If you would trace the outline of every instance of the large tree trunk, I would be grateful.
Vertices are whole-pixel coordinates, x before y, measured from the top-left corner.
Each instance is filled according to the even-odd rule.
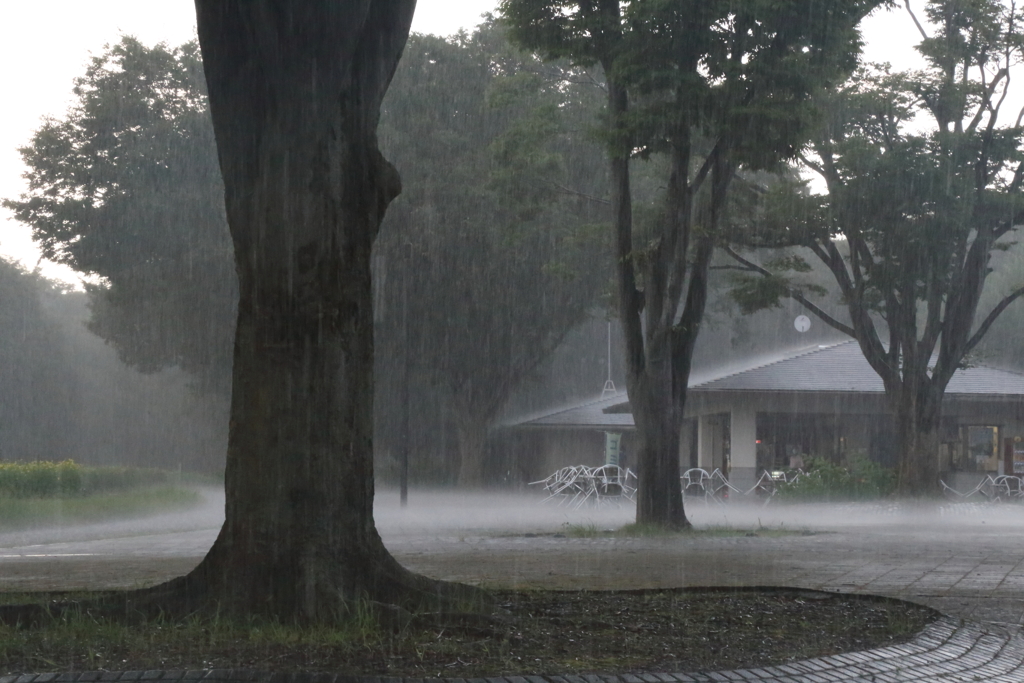
[[[636,520],[638,524],[649,524],[670,528],[687,528],[689,524],[684,512],[680,481],[679,456],[680,434],[680,422],[677,411],[673,409],[671,397],[666,398],[667,386],[659,390],[652,386],[652,382],[647,382],[640,386],[634,386],[630,392],[630,403],[637,431],[637,503]]]
[[[893,408],[896,423],[897,441],[899,449],[898,492],[902,495],[918,496],[936,494],[939,488],[938,455],[940,443],[939,431],[940,423],[939,412],[931,406],[938,404],[908,391],[901,391],[895,398],[896,404]]]
[[[306,619],[336,619],[360,599],[417,607],[453,590],[402,569],[385,548],[375,528],[372,511],[374,490],[372,464],[373,344],[370,251],[386,207],[401,189],[398,175],[378,151],[375,134],[380,103],[405,43],[416,0],[369,0],[346,2],[319,0],[196,0],[199,31],[240,282],[226,479],[226,522],[210,553],[192,574],[166,587],[196,606],[215,604],[227,611]]]
[[[668,334],[647,329],[647,341],[642,319],[645,302],[637,288],[632,240],[632,210],[628,151],[620,150],[618,154],[611,154],[612,202],[615,215],[616,252],[620,317],[626,342],[627,391],[636,428],[637,500],[637,522],[671,528],[684,528],[690,526],[683,508],[678,461],[680,420],[672,389],[672,350]],[[620,122],[627,115],[628,101],[625,89],[608,76],[608,106],[613,122]]]
[[[899,427],[898,440],[901,456],[898,478],[898,491],[904,495],[918,496],[936,494],[939,488],[938,459],[940,440],[937,429],[908,427]]]

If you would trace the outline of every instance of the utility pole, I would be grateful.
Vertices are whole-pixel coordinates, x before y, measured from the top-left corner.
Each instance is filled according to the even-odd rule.
[[[399,434],[400,482],[400,503],[402,508],[406,507],[408,503],[409,439],[410,397],[409,389],[411,348],[408,321],[408,304],[411,261],[411,245],[406,244],[407,248],[402,250],[402,320],[403,340],[401,392],[402,404]]]
[[[612,324],[610,319],[607,324],[607,368],[608,372],[606,381],[602,391],[601,398],[613,395],[618,392],[612,379]]]

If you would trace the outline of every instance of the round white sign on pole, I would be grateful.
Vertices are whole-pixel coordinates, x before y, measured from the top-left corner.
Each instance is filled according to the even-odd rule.
[[[811,322],[809,318],[805,315],[800,315],[795,318],[794,325],[795,329],[799,332],[803,333],[809,330],[811,326]]]

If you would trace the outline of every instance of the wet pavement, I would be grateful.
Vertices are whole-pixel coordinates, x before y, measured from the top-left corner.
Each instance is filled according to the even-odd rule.
[[[632,521],[632,510],[615,508],[570,510],[539,504],[537,497],[412,492],[408,509],[398,508],[396,492],[379,492],[375,516],[387,547],[408,568],[432,576],[487,586],[610,589],[689,586],[785,586],[896,597],[932,606],[949,616],[908,646],[872,651],[850,662],[830,657],[757,673],[720,673],[709,678],[675,677],[670,680],[873,681],[988,680],[1024,681],[1024,639],[1019,633],[1024,621],[1024,505],[823,505],[817,506],[689,505],[688,515],[707,534],[620,538],[600,534]],[[170,520],[167,516],[120,525],[100,525],[0,535],[0,590],[91,589],[146,586],[188,571],[203,557],[219,530],[223,498],[211,491],[202,510]],[[546,677],[548,683],[600,683],[583,679]]]
[[[737,506],[725,510],[694,507],[690,517],[702,528],[725,526],[749,530],[754,535],[710,533],[701,537],[621,538],[571,538],[592,523],[596,529],[613,528],[615,519],[575,522],[550,536],[501,535],[465,530],[458,538],[425,532],[421,538],[406,536],[392,549],[406,566],[429,575],[486,585],[608,589],[727,585],[743,586],[770,585],[898,597],[929,605],[950,616],[1018,629],[1024,621],[1024,507],[1002,506],[961,509],[928,507],[884,508],[865,506],[803,506],[770,510]]]

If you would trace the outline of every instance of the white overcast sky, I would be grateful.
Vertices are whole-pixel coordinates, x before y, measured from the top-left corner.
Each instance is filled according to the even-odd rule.
[[[61,116],[69,105],[73,78],[82,74],[90,53],[98,54],[105,44],[116,42],[121,34],[130,34],[150,45],[161,42],[176,46],[195,36],[194,0],[33,0],[29,2],[6,2],[0,23],[0,63],[2,67],[0,119],[0,197],[15,198],[24,190],[23,169],[17,149],[26,144],[44,116]],[[873,61],[887,61],[905,67],[915,56],[913,48],[919,36],[904,11],[871,16],[863,28],[867,43],[866,58]],[[498,0],[419,0],[413,24],[413,31],[446,35],[478,25],[482,13],[493,11]],[[6,210],[0,208],[0,254],[14,256],[30,268],[35,267],[37,257],[26,228],[17,224]],[[61,276],[60,270],[45,268],[48,275]]]

